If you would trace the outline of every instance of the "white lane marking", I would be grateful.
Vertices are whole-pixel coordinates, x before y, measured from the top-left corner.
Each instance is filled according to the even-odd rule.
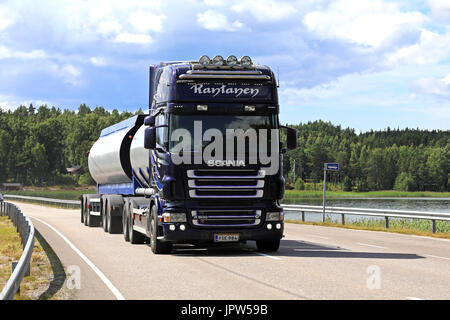
[[[405,297],[409,300],[425,300],[425,299],[414,297]]]
[[[125,300],[124,296],[120,293],[120,292],[111,282],[100,270],[99,268],[98,268],[68,239],[60,232],[52,226],[44,221],[40,219],[34,217],[31,219],[35,219],[41,223],[47,226],[60,236],[93,270],[100,278],[110,290],[116,298],[118,300]]]
[[[308,234],[307,236],[317,237],[318,238],[324,239],[328,239],[330,238],[326,237],[315,235]]]
[[[448,260],[450,260],[450,258],[438,256],[431,255],[425,254],[422,255],[426,256],[436,258]]]
[[[364,246],[372,247],[382,249],[387,249],[389,248],[385,247],[374,245],[362,243],[356,243],[356,244]]]
[[[281,260],[280,258],[272,256],[259,252],[255,252],[256,254],[267,257],[268,258],[270,258],[276,260]]]

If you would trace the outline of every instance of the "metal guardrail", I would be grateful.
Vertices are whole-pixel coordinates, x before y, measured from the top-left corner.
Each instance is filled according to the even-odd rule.
[[[423,219],[432,221],[432,233],[436,232],[436,220],[445,221],[450,221],[450,213],[431,212],[423,211],[392,210],[384,209],[356,208],[340,207],[325,207],[325,214],[340,214],[342,224],[345,224],[345,215],[352,215],[376,217],[385,217],[385,227],[389,229],[389,218]],[[323,206],[297,205],[292,205],[284,204],[282,206],[285,211],[302,212],[302,221],[305,222],[305,212],[312,213],[323,214]]]
[[[30,273],[30,263],[34,245],[34,238],[35,230],[31,221],[16,205],[5,202],[0,202],[0,216],[9,216],[9,217],[16,227],[21,237],[23,246],[23,252],[9,279],[0,294],[0,300],[12,300],[15,294],[19,289],[24,276]]]
[[[78,200],[70,200],[54,199],[42,197],[36,197],[17,195],[3,194],[4,199],[9,199],[14,200],[14,199],[23,201],[27,202],[31,202],[41,204],[48,204],[63,207],[69,208],[73,208],[75,209],[80,208],[80,201]]]
[[[394,210],[381,209],[338,207],[325,207],[325,214],[340,214],[342,223],[345,224],[345,215],[352,215],[378,217],[385,217],[385,227],[389,229],[389,218],[423,219],[432,221],[432,230],[434,234],[436,231],[436,221],[450,221],[450,213],[445,213],[422,211]],[[43,204],[50,204],[57,205],[69,208],[80,208],[80,201],[74,200],[69,200],[53,199],[41,197],[35,197],[4,194],[4,198],[23,200]],[[281,204],[285,211],[302,212],[302,221],[305,222],[305,212],[312,213],[323,214],[323,206],[299,205]]]

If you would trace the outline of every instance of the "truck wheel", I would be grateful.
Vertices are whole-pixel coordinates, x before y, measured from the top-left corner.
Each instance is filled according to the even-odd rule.
[[[81,197],[80,209],[81,215],[80,213],[81,217],[81,223],[84,223],[84,196]]]
[[[122,221],[123,227],[123,231],[124,239],[126,242],[130,241],[129,232],[128,213],[129,203],[127,199],[123,207]]]
[[[146,237],[142,234],[138,232],[133,229],[133,224],[132,213],[133,209],[135,206],[133,205],[133,201],[130,201],[129,210],[128,221],[129,219],[129,233],[130,243],[133,244],[140,244],[144,243]]]
[[[87,208],[85,208],[83,214],[83,222],[86,227],[87,225]],[[86,203],[85,206],[87,206]]]
[[[108,207],[107,212],[107,228],[109,233],[112,234],[118,234],[122,232],[122,221],[119,216],[112,216],[111,213],[110,209]]]
[[[108,202],[105,198],[104,204],[103,202],[101,213],[102,225],[104,232],[108,232],[108,223],[107,218]]]
[[[260,241],[256,241],[256,243],[258,251],[269,252],[276,252],[279,248],[280,244],[280,240],[276,240],[266,241],[262,240]]]
[[[166,254],[171,252],[172,248],[172,244],[168,242],[164,242],[160,240],[158,240],[158,219],[156,211],[156,206],[152,206],[150,214],[150,224],[149,228],[150,232],[150,237],[151,249],[154,254]]]
[[[87,213],[87,226],[90,227],[98,227],[100,223],[99,217],[91,215],[89,211]]]

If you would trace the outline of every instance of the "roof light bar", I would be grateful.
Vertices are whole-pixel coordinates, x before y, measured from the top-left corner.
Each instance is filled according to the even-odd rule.
[[[225,63],[225,61],[223,57],[219,55],[218,55],[213,58],[212,62],[216,67],[220,67],[224,65]]]
[[[202,55],[204,56],[200,57],[199,62],[203,67],[206,67],[211,64],[211,59],[206,55]]]
[[[228,56],[226,60],[221,56],[217,55],[212,59],[206,55],[202,55],[199,60],[197,67],[204,68],[223,68],[228,69],[232,68],[241,69],[245,69],[253,67],[253,62],[249,56],[244,56],[239,60],[233,55]]]

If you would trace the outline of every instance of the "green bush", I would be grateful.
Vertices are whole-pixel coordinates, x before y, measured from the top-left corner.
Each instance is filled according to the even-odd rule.
[[[75,185],[76,183],[76,177],[74,177],[68,174],[59,174],[61,175],[56,175],[54,178],[47,182],[48,183],[46,184],[51,183],[55,185]]]
[[[95,184],[95,181],[94,181],[89,173],[85,173],[81,175],[80,176],[78,180],[78,184],[81,185],[91,185]]]
[[[417,186],[414,179],[411,174],[405,172],[401,172],[397,177],[395,181],[394,188],[394,190],[403,191],[415,191],[417,190]]]
[[[347,191],[352,191],[352,183],[351,179],[347,176],[345,176],[343,186],[343,191],[349,192]]]
[[[363,179],[356,179],[355,184],[355,186],[353,188],[354,191],[359,192],[365,192],[370,191],[369,187],[368,186],[367,181]]]
[[[305,189],[305,185],[304,181],[300,178],[297,178],[296,182],[295,183],[295,190],[303,190]]]

